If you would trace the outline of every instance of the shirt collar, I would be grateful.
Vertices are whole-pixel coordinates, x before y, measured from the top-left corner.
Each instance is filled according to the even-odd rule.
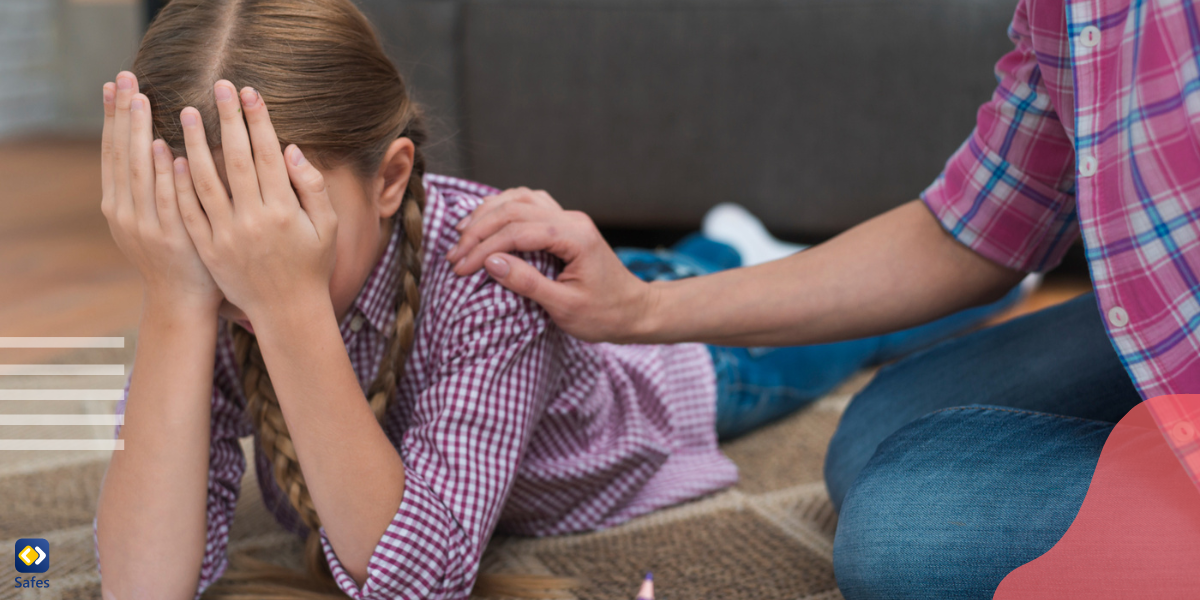
[[[393,222],[392,232],[387,247],[365,282],[353,306],[378,332],[387,332],[393,325],[396,317],[395,310],[396,287],[399,275],[397,271],[398,251],[401,236],[399,220]],[[353,309],[346,317],[343,327],[353,320]]]

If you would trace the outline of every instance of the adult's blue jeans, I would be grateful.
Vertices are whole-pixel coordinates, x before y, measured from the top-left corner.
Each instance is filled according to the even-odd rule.
[[[1070,302],[939,344],[884,368],[848,405],[826,455],[825,482],[840,516],[834,546],[834,564],[839,587],[847,600],[920,598],[959,599],[990,598],[1005,575],[1049,550],[1070,526],[1084,498],[1103,445],[1116,422],[1141,401],[1105,333],[1093,294],[1087,294]]]
[[[709,346],[717,378],[717,432],[720,439],[735,437],[789,414],[824,395],[862,368],[889,361],[973,328],[1019,300],[1019,290],[1015,289],[1004,298],[992,304],[963,311],[926,325],[886,335],[828,344],[775,348],[747,348]],[[669,249],[652,250],[617,248],[617,255],[633,273],[644,280],[672,280],[706,274],[740,266],[741,259],[736,250],[724,244],[693,233]]]

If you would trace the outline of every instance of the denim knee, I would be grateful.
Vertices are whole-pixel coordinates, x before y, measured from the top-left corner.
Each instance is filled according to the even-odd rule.
[[[870,384],[855,396],[844,412],[827,449],[824,466],[824,477],[827,490],[836,511],[840,511],[846,495],[857,477],[874,453],[879,443],[905,424],[942,407],[933,405],[917,386],[905,385],[903,380],[893,383],[911,369],[910,365],[917,361],[902,361],[882,368]]]
[[[899,429],[934,411],[969,404],[1000,406],[1115,423],[1142,400],[1109,342],[1091,294],[1042,311],[941,344],[882,368],[870,384],[849,403],[830,445],[825,464],[825,479],[833,504],[839,511],[850,488],[880,444]]]
[[[938,559],[938,550],[926,543],[919,545],[903,539],[903,534],[893,527],[897,505],[907,504],[912,491],[908,480],[914,473],[897,471],[887,460],[871,460],[871,469],[843,467],[862,464],[858,457],[865,451],[860,440],[850,435],[834,436],[827,456],[825,478],[831,497],[839,513],[833,558],[835,573],[839,589],[846,600],[873,599],[932,598],[913,584],[914,565],[927,564]],[[854,490],[853,497],[848,497],[852,486]]]
[[[858,473],[861,471],[861,467],[874,451],[874,444],[867,448],[867,442],[853,432],[858,428],[848,427],[844,428],[840,424],[828,445],[824,465],[824,479],[828,493],[835,510],[840,513],[844,499]],[[844,414],[843,421],[847,418]]]
[[[1064,533],[1078,511],[1111,424],[1002,407],[974,405],[940,410],[916,419],[882,441],[843,499],[834,546],[834,567],[839,587],[846,600],[929,598],[951,599],[989,598],[1007,573],[1049,550]]]

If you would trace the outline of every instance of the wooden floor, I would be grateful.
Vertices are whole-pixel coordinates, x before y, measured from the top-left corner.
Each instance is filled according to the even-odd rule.
[[[139,275],[114,244],[101,211],[99,140],[27,140],[0,143],[0,336],[106,336],[137,326],[142,294]],[[35,361],[55,351],[21,350],[22,362]]]
[[[137,327],[142,293],[138,274],[115,246],[100,208],[99,140],[34,140],[0,142],[0,336],[109,336]],[[1051,274],[1040,291],[1003,319],[1069,299],[1090,289],[1086,279]],[[35,361],[45,355],[38,350],[21,350],[23,361]],[[0,352],[0,362],[6,362],[7,352]]]

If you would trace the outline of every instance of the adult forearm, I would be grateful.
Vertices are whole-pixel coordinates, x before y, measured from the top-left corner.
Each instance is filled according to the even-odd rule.
[[[709,276],[654,284],[635,341],[646,343],[697,341],[730,345],[793,345],[821,343],[880,334],[920,324],[965,308],[995,300],[1021,280],[1023,274],[1004,267],[972,251],[949,235],[921,201],[912,201],[851,229],[827,242],[788,258],[748,268],[726,271]]]
[[[404,469],[401,458],[372,413],[348,357],[328,296],[314,301],[295,300],[266,315],[253,317],[256,333],[315,508],[337,556],[350,575],[361,584],[366,579],[368,561],[403,499]]]
[[[126,599],[193,598],[206,544],[206,507],[213,363],[216,339],[216,311],[192,310],[148,298],[144,305],[135,360],[120,438],[124,441],[124,449],[113,453],[98,502],[97,535],[105,596]]]

